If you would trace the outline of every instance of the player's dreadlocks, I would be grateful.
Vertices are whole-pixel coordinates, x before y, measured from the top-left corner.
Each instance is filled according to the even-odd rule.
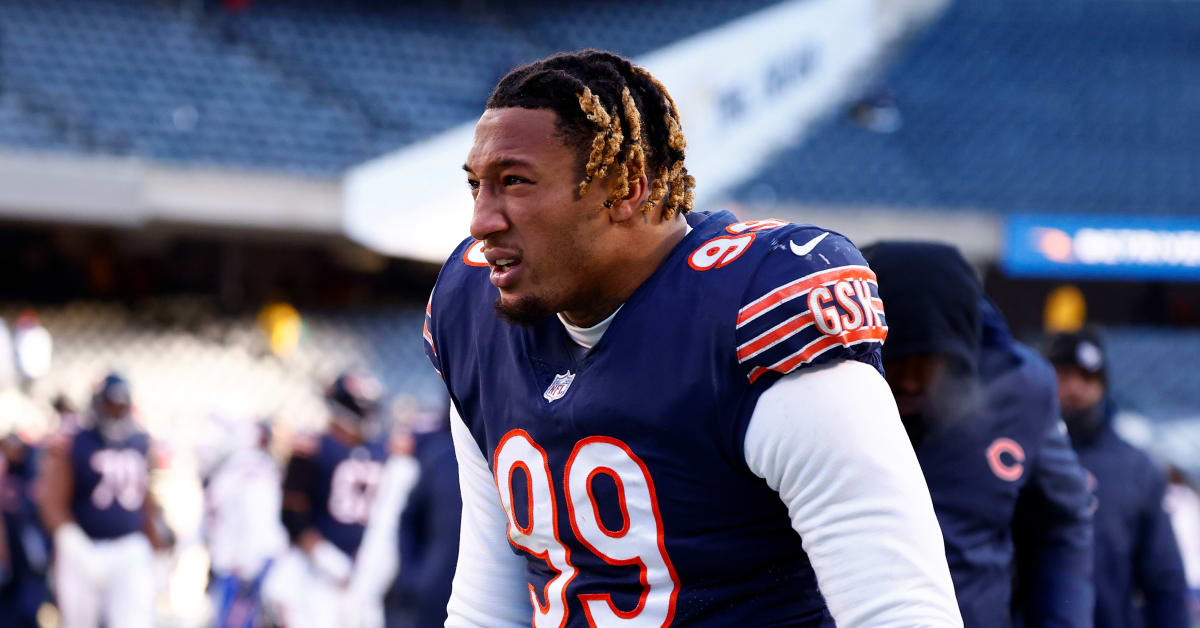
[[[650,195],[641,211],[646,215],[666,198],[663,217],[670,220],[679,212],[686,214],[693,208],[695,180],[688,173],[684,163],[686,145],[675,104],[665,87],[645,69],[614,53],[589,49],[572,53],[561,53],[514,69],[501,79],[487,102],[487,108],[520,107],[530,109],[550,109],[558,114],[560,132],[569,145],[578,147],[584,166],[578,193],[583,196],[593,181],[615,174],[616,186],[605,204],[606,208],[629,193],[629,182],[645,174],[652,182]]]

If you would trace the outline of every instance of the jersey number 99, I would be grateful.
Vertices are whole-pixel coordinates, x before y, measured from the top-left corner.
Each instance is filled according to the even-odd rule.
[[[578,595],[590,626],[602,628],[613,626],[666,626],[671,623],[680,583],[665,549],[663,527],[652,480],[645,464],[620,440],[596,435],[577,442],[565,466],[563,491],[571,527],[577,539],[592,553],[611,565],[635,565],[639,568],[641,593],[634,609],[618,609],[610,594],[594,593]],[[546,562],[556,574],[545,584],[544,605],[530,585],[534,628],[557,628],[567,624],[566,588],[577,572],[568,549],[559,536],[557,497],[546,453],[524,430],[509,431],[496,448],[493,462],[499,495],[508,519],[508,538],[514,546]],[[615,485],[623,526],[615,530],[606,527],[599,514],[599,506],[592,492],[592,481],[600,474],[608,475]],[[528,499],[525,527],[519,524],[514,512],[513,481],[516,472],[527,475]]]

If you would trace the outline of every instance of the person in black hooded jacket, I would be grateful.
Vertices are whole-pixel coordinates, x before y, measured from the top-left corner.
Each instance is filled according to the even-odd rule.
[[[945,542],[947,556],[965,626],[1091,626],[1093,612],[1091,498],[1084,472],[1071,449],[1059,414],[1053,370],[1035,351],[1015,341],[962,255],[951,246],[930,243],[884,242],[862,249],[878,279],[881,297],[886,305],[889,331],[882,353],[886,375],[927,482]],[[1018,519],[1034,522],[1020,538],[1021,565],[1015,563],[1014,532]]]
[[[1184,628],[1190,625],[1187,609],[1187,585],[1180,554],[1168,516],[1163,507],[1165,475],[1145,453],[1121,439],[1111,424],[1117,407],[1107,394],[1107,361],[1101,340],[1095,332],[1088,330],[1078,333],[1063,333],[1051,339],[1047,356],[1056,369],[1059,383],[1059,397],[1071,441],[1081,461],[1094,480],[1097,499],[1095,517],[1096,628]],[[1135,596],[1142,598],[1141,610],[1135,606]]]

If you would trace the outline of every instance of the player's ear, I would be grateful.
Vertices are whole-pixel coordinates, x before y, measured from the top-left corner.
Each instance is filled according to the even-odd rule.
[[[625,197],[614,201],[608,209],[611,220],[616,223],[624,223],[640,215],[643,205],[649,196],[650,188],[648,178],[644,173],[640,176],[629,180],[629,189]]]

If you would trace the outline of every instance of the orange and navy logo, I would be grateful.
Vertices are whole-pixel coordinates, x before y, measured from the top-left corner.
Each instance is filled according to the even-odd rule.
[[[1020,444],[1011,439],[1003,437],[993,441],[986,451],[986,457],[990,468],[995,475],[1002,480],[1014,483],[1022,477],[1024,470],[1025,453]]]

